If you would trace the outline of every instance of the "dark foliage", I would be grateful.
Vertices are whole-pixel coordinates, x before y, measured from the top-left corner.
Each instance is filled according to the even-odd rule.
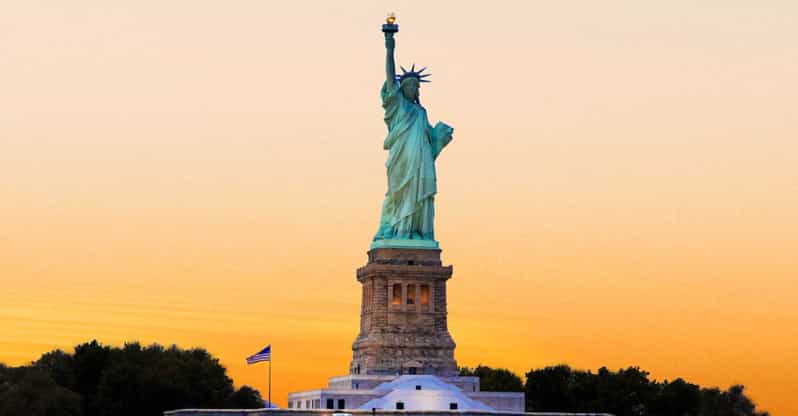
[[[616,372],[601,367],[595,374],[590,371],[574,370],[564,364],[530,371],[526,375],[526,411],[595,412],[605,412],[620,416],[766,416],[767,413],[757,412],[754,403],[744,395],[744,386],[736,385],[723,392],[716,388],[703,389],[680,378],[673,381],[658,382],[648,378],[648,373],[636,367],[620,369]]]
[[[95,400],[100,378],[104,370],[108,364],[108,360],[111,350],[110,346],[103,346],[95,340],[76,346],[73,357],[74,365],[73,371],[75,376],[75,391],[82,396],[82,405],[85,415],[96,415],[97,413]]]
[[[710,388],[702,389],[701,416],[708,416],[745,415],[767,415],[767,413],[756,413],[754,404],[749,398],[744,395],[744,386],[740,385],[734,385],[724,392],[716,388]]]
[[[684,415],[697,414],[696,410],[700,408],[702,401],[702,396],[699,386],[688,382],[680,378],[671,382],[665,381],[661,384],[657,394],[651,404],[650,409],[651,413],[657,415]],[[698,414],[706,415],[706,413],[698,412]]]
[[[165,410],[191,407],[220,408],[261,408],[263,404],[258,391],[246,386],[236,390],[219,361],[203,349],[184,350],[174,346],[166,348],[156,344],[144,347],[137,343],[129,343],[120,348],[112,348],[93,341],[75,347],[75,354],[70,354],[57,350],[47,353],[28,367],[9,368],[0,366],[0,416],[22,415],[41,416],[161,416]]]
[[[248,386],[243,386],[235,391],[229,398],[228,407],[231,408],[239,409],[260,408],[264,406],[264,402],[258,391]]]
[[[478,365],[476,368],[462,367],[458,370],[461,376],[476,376],[480,378],[480,390],[485,391],[509,391],[520,392],[524,391],[524,386],[521,378],[517,375],[506,369],[494,369],[486,366]]]
[[[116,349],[93,341],[76,346],[73,355],[57,349],[44,354],[29,366],[12,368],[0,365],[0,416],[159,416],[166,410],[181,408],[261,408],[264,404],[258,391],[244,385],[236,391],[220,362],[203,349],[181,349],[175,346],[167,348],[158,345],[142,346],[138,343],[130,343]],[[660,382],[650,379],[647,372],[635,367],[612,371],[602,367],[596,372],[575,370],[565,365],[554,366],[528,371],[525,384],[518,375],[506,369],[496,369],[480,365],[475,368],[461,367],[460,375],[480,377],[482,391],[525,391],[527,411],[604,412],[622,416],[765,416],[746,395],[742,385],[735,385],[724,391],[717,388],[704,388],[681,379]]]
[[[79,395],[59,385],[45,372],[32,367],[9,368],[0,365],[0,416],[38,415],[55,416],[78,416],[82,415]]]
[[[74,359],[73,355],[68,354],[61,350],[54,350],[44,354],[36,361],[31,366],[49,374],[58,385],[73,391],[77,390]]]

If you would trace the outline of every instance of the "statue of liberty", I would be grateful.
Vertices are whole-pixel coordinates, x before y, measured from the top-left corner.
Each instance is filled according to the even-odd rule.
[[[437,192],[435,162],[442,149],[451,141],[453,129],[440,121],[434,128],[430,125],[426,111],[419,102],[419,87],[430,74],[423,74],[425,68],[416,71],[414,63],[409,71],[400,66],[402,74],[396,75],[394,56],[395,41],[394,35],[398,30],[394,15],[390,15],[383,26],[386,50],[386,79],[381,91],[382,105],[384,109],[384,120],[389,131],[383,145],[389,154],[386,162],[388,185],[383,205],[379,228],[373,240],[372,248],[390,247],[403,248],[438,248],[433,229],[434,215],[434,197]]]

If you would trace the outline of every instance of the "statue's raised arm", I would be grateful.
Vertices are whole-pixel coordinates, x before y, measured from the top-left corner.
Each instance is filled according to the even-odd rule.
[[[383,25],[383,31],[385,36],[386,58],[386,83],[389,88],[392,87],[395,80],[396,72],[394,55],[395,43],[394,35],[398,30],[398,25],[395,24],[395,17],[391,15],[387,18],[387,23]]]

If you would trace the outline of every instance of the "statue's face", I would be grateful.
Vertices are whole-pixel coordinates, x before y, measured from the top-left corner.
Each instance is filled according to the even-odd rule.
[[[416,101],[419,96],[419,80],[413,77],[409,77],[401,82],[401,87],[403,94],[408,100],[412,101]]]

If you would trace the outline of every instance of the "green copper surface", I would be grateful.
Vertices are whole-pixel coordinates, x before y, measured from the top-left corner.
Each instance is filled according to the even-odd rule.
[[[387,31],[385,35],[386,53],[386,79],[381,91],[382,104],[388,132],[384,142],[384,149],[388,151],[388,157],[386,162],[388,187],[383,204],[379,227],[370,248],[421,248],[438,249],[438,244],[434,239],[434,197],[437,192],[435,161],[444,147],[451,141],[453,128],[439,121],[434,127],[429,123],[426,110],[420,104],[418,91],[421,79],[416,76],[403,77],[400,82],[396,78],[394,55],[394,32]]]
[[[371,249],[382,248],[401,248],[424,249],[439,249],[439,245],[437,241],[432,240],[418,239],[414,240],[410,239],[383,239],[379,240],[374,240],[370,247]]]

